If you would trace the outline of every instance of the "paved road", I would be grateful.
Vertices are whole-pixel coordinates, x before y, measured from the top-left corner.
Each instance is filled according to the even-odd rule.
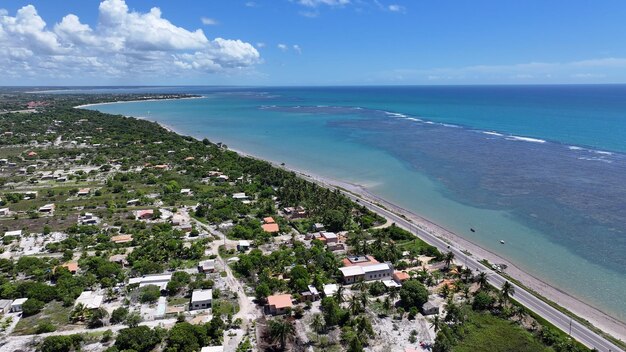
[[[515,289],[514,298],[523,305],[538,314],[551,323],[563,331],[569,334],[571,328],[571,336],[590,348],[595,348],[600,351],[605,352],[615,352],[624,351],[603,337],[590,330],[590,329],[557,310],[522,288],[512,283]],[[458,261],[463,263],[474,272],[488,272],[488,282],[499,289],[507,280],[496,272],[487,268],[471,256],[465,254],[458,248],[454,247],[454,244],[448,244],[439,238],[416,227],[414,224],[390,211],[385,209],[370,202],[340,189],[345,195],[354,201],[356,201],[373,211],[394,221],[397,225],[417,235],[422,239],[430,244],[435,246],[443,252],[452,251]],[[329,187],[325,183],[324,186]]]

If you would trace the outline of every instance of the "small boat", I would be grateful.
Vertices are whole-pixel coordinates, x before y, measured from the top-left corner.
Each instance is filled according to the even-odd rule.
[[[471,233],[472,232],[476,232],[474,228],[470,228]]]
[[[505,241],[504,240],[500,240],[500,241],[501,244],[505,244]]]

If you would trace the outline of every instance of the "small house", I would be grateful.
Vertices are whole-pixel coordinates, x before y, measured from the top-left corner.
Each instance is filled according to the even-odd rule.
[[[263,219],[264,223],[262,226],[263,231],[269,233],[275,233],[279,232],[279,226],[272,217],[267,217]]]
[[[8,231],[4,233],[4,236],[20,237],[22,234],[22,230],[14,230],[12,231]]]
[[[276,315],[288,313],[286,312],[293,307],[292,298],[290,294],[283,294],[281,295],[274,295],[267,298],[268,303],[267,306],[267,310],[269,314]]]
[[[0,300],[0,314],[6,314],[10,312],[11,308],[12,301],[10,300],[9,300],[4,299]]]
[[[217,262],[213,259],[208,259],[210,260],[201,261],[198,266],[198,271],[202,273],[211,273],[215,272],[215,262]]]
[[[154,210],[152,209],[148,209],[144,210],[140,210],[136,212],[136,218],[139,220],[147,220],[152,219],[154,214]]]
[[[212,300],[212,289],[207,289],[205,290],[194,290],[192,294],[190,308],[191,310],[202,309],[210,308]]]
[[[77,194],[77,196],[85,196],[89,195],[90,191],[90,188],[82,188],[81,190],[80,188]]]
[[[427,301],[422,307],[422,314],[426,316],[427,315],[434,315],[439,313],[439,308],[434,302],[430,301]]]
[[[55,209],[55,205],[53,204],[47,204],[39,208],[39,212],[46,213],[53,213]]]
[[[74,305],[75,307],[81,304],[87,309],[97,309],[101,307],[104,297],[103,295],[100,295],[93,291],[83,291],[76,300]]]
[[[301,301],[309,301],[311,302],[316,301],[320,299],[320,296],[319,292],[316,287],[312,286],[313,285],[308,285],[308,290],[303,292],[301,292]]]
[[[128,234],[123,234],[114,236],[110,237],[111,241],[118,244],[131,242],[133,239],[132,235]]]
[[[10,215],[10,209],[8,208],[0,208],[0,216],[6,216]]]
[[[22,310],[22,305],[29,299],[27,298],[20,298],[15,300],[11,303],[10,310],[12,312],[21,312]]]
[[[202,347],[201,351],[199,352],[224,352],[224,346],[220,345],[221,346],[208,346]]]
[[[240,240],[237,245],[237,250],[241,251],[245,251],[249,249],[250,247],[250,242],[247,240]]]
[[[326,284],[323,286],[323,290],[325,297],[330,297],[334,295],[338,290],[338,285],[336,284]]]

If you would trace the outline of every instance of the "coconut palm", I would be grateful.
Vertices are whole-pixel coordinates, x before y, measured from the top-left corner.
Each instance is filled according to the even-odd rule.
[[[513,286],[507,281],[505,281],[501,288],[501,292],[502,298],[504,302],[508,302],[508,301],[510,297],[511,296],[515,294],[515,290]]]
[[[314,330],[317,336],[317,340],[319,341],[319,334],[325,326],[325,322],[322,315],[323,314],[314,314],[311,324],[312,329]]]
[[[343,286],[339,286],[337,289],[337,290],[333,296],[339,305],[340,304],[344,302],[344,292],[345,288]]]
[[[476,281],[481,289],[485,287],[487,287],[486,286],[488,282],[487,279],[488,281],[487,273],[485,272],[480,272],[476,277]]]
[[[295,336],[295,329],[292,323],[284,319],[277,318],[269,321],[269,334],[270,340],[274,343],[278,342],[280,345],[280,350],[283,351],[285,350],[286,343],[290,340]]]
[[[449,270],[451,266],[455,257],[454,253],[450,251],[445,254],[444,259],[446,267]]]
[[[430,325],[434,330],[435,334],[440,330],[442,323],[440,319],[439,315],[435,315],[431,321],[430,320],[431,325]]]
[[[348,307],[352,315],[358,315],[361,311],[362,307],[361,305],[361,301],[359,297],[353,294],[350,298]]]

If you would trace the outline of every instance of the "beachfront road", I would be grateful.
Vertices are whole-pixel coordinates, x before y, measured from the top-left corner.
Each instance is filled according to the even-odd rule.
[[[603,337],[559,311],[516,284],[511,283],[515,289],[514,299],[526,307],[542,317],[566,333],[571,333],[572,337],[590,348],[594,348],[603,352],[625,352]],[[507,280],[496,272],[484,266],[471,256],[464,253],[453,244],[448,244],[439,238],[416,227],[413,223],[390,211],[369,201],[337,187],[345,195],[351,199],[365,206],[369,209],[391,220],[401,227],[413,233],[430,244],[435,246],[444,253],[450,251],[454,253],[457,262],[463,263],[475,273],[482,272],[488,273],[489,283],[497,288],[501,287]],[[320,183],[317,179],[312,181]],[[327,188],[329,185],[324,184]]]

